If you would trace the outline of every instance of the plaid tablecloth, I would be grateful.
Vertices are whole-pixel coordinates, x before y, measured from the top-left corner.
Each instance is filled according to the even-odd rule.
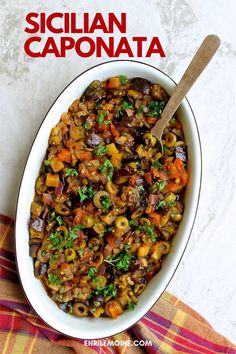
[[[14,220],[0,214],[0,354],[15,354],[48,353],[52,354],[77,353],[133,353],[174,353],[208,353],[227,353],[231,354],[236,353],[236,347],[220,334],[216,333],[206,320],[171,294],[165,292],[152,309],[146,316],[130,329],[109,339],[119,341],[147,340],[151,340],[153,346],[129,346],[117,345],[112,347],[99,345],[85,346],[84,340],[75,340],[62,335],[48,326],[36,315],[27,302],[22,293],[15,266],[14,251]]]

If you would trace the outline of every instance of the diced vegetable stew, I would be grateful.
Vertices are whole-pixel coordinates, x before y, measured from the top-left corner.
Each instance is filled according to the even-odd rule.
[[[34,261],[34,275],[41,280],[49,295],[63,311],[81,317],[91,316],[95,317],[108,316],[115,319],[126,310],[133,310],[138,302],[138,297],[144,290],[151,278],[161,269],[163,258],[170,252],[172,239],[175,235],[183,215],[183,193],[188,182],[187,161],[187,149],[181,123],[175,116],[171,119],[164,131],[163,137],[164,153],[157,150],[156,139],[150,132],[152,127],[159,118],[168,100],[168,95],[162,87],[142,78],[128,79],[124,74],[104,81],[93,81],[80,98],[73,102],[66,113],[63,113],[58,124],[52,128],[47,151],[35,184],[35,196],[31,205],[30,234],[30,253]]]

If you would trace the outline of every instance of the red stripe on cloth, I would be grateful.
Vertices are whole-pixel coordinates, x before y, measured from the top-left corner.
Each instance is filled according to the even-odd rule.
[[[4,267],[11,268],[9,269],[14,271],[15,274],[16,272],[16,268],[14,263],[0,256],[0,266],[2,265]]]
[[[0,279],[12,282],[13,283],[19,283],[19,282],[18,278],[17,273],[11,271],[5,268],[1,267],[0,268]]]
[[[3,214],[0,214],[1,223],[2,221],[8,224],[13,223],[14,223],[14,219],[10,217]]]
[[[0,248],[0,256],[1,256],[15,262],[15,257],[14,253],[2,248]]]
[[[177,346],[182,350],[187,350],[188,348],[188,352],[194,354],[205,353],[210,354],[214,354],[214,352],[200,351],[198,351],[203,349],[199,347],[192,344],[188,342],[183,340],[183,343],[179,343],[178,338],[177,339],[178,334],[176,332],[175,337],[175,338],[168,339],[168,331],[159,326],[158,325],[151,322],[146,318],[145,318],[141,321],[153,331],[156,333],[154,334],[160,334],[162,337],[162,341],[163,339],[165,343],[166,342],[172,347],[177,349],[176,345]]]
[[[228,354],[229,348],[225,346],[219,345],[215,343],[209,341],[186,329],[182,327],[172,323],[172,322],[153,312],[154,311],[149,311],[147,315],[145,315],[154,321],[160,323],[164,326],[168,328],[172,325],[172,327],[176,327],[176,332],[183,337],[192,341],[198,344],[214,351],[217,353],[226,353]]]
[[[191,349],[199,351],[202,353],[208,354],[211,353],[216,353],[208,350],[209,349],[205,349],[201,346],[195,344],[190,341],[183,338],[184,337],[179,336],[179,333],[173,329],[169,328],[169,330],[165,331],[167,330],[162,331],[163,329],[162,327],[158,326],[156,322],[154,323],[153,323],[149,321],[148,322],[153,324],[154,328],[156,328],[164,335],[168,337],[168,331],[172,330],[172,333],[169,334],[176,337],[173,340],[179,343],[180,344],[190,348]],[[170,337],[169,335],[170,339],[173,339]]]

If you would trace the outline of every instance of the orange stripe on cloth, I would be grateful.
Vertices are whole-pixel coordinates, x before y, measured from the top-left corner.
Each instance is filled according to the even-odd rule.
[[[225,338],[214,331],[205,319],[175,297],[165,292],[155,305],[152,310],[147,313],[146,316],[130,329],[125,332],[106,339],[123,341],[128,340],[151,340],[153,345],[149,347],[130,347],[120,345],[116,347],[100,347],[97,345],[85,347],[82,340],[77,340],[66,337],[46,325],[31,309],[21,291],[15,271],[13,249],[13,220],[4,216],[0,216],[0,320],[0,354],[13,354],[17,353],[28,354],[40,353],[61,354],[76,353],[83,354],[102,353],[106,354],[115,353],[136,354],[147,353],[154,354],[158,353],[163,354],[175,354],[179,353],[202,354],[223,353],[236,354],[236,347]]]

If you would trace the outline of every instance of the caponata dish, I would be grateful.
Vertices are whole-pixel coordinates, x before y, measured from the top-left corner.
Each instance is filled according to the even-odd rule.
[[[168,100],[168,95],[161,86],[142,78],[128,79],[124,74],[104,81],[92,81],[81,97],[73,102],[66,113],[62,114],[59,122],[51,131],[48,148],[36,182],[34,199],[31,205],[30,231],[30,254],[34,260],[34,275],[41,280],[49,295],[63,311],[82,317],[91,316],[95,317],[108,316],[115,319],[127,309],[133,311],[138,301],[138,297],[144,290],[151,278],[161,269],[163,257],[170,251],[172,239],[184,214],[183,194],[188,181],[187,162],[187,149],[181,123],[175,116],[171,119],[164,131],[163,137],[164,153],[158,151],[155,137],[151,135],[150,130],[160,116]]]

